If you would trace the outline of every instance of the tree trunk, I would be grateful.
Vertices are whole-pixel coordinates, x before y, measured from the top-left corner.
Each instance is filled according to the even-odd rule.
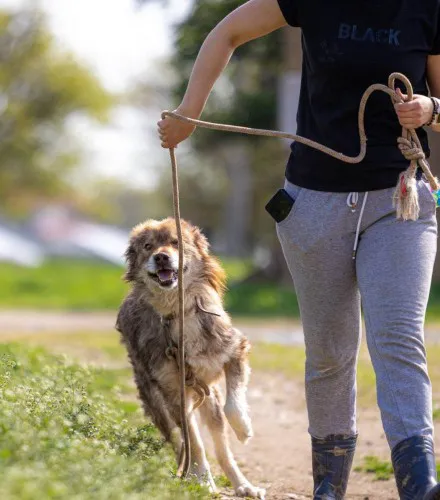
[[[223,160],[229,180],[228,193],[225,204],[224,211],[224,219],[222,239],[222,246],[225,254],[237,257],[244,257],[249,256],[250,245],[249,242],[249,232],[252,228],[252,201],[253,179],[248,150],[246,144],[236,141],[232,141],[223,145],[220,153],[223,158]]]

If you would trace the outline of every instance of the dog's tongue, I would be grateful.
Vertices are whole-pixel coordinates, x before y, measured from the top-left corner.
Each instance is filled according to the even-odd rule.
[[[157,272],[157,275],[162,282],[168,281],[172,279],[173,275],[173,271],[168,269],[164,269]]]

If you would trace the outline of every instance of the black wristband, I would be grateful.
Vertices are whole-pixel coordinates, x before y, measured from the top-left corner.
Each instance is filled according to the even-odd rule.
[[[432,115],[430,121],[425,125],[427,126],[431,126],[434,122],[435,124],[436,119],[439,114],[439,104],[440,104],[438,100],[432,97],[429,98],[431,99],[433,106],[433,110]]]

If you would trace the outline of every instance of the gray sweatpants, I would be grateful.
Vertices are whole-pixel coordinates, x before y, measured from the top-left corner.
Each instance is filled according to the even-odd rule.
[[[428,375],[424,339],[424,319],[429,293],[437,243],[437,226],[434,200],[426,183],[422,179],[418,183],[420,217],[418,221],[397,221],[392,204],[393,188],[365,193],[333,193],[308,190],[286,182],[285,188],[295,201],[289,216],[277,226],[277,233],[296,288],[304,330],[306,349],[306,392],[310,434],[320,439],[332,434],[356,435],[356,367],[361,333],[361,301],[365,319],[367,342],[376,375],[378,402],[387,439],[391,447],[406,438],[416,435],[432,435],[432,391]],[[359,220],[359,242],[355,259],[353,251]]]

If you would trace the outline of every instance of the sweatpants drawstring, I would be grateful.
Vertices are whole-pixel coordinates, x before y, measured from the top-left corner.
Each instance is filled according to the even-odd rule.
[[[359,197],[359,193],[357,192],[350,192],[347,198],[347,204],[350,209],[351,207],[352,212],[354,213],[357,206]]]
[[[355,260],[360,237],[360,233],[361,225],[365,209],[368,196],[368,192],[365,193],[358,220],[355,239],[352,256],[353,260]],[[347,198],[347,204],[352,210],[354,212],[358,202],[359,198],[359,193],[355,192],[351,192]]]

